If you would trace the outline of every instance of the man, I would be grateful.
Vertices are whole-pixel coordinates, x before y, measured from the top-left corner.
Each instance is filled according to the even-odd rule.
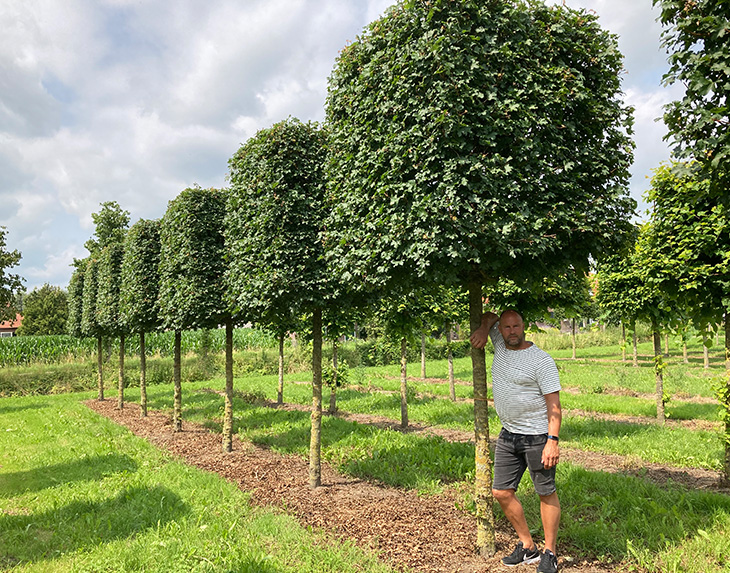
[[[557,573],[556,543],[560,516],[560,506],[555,484],[555,468],[559,459],[559,434],[562,418],[559,394],[561,388],[557,368],[551,357],[525,338],[523,317],[516,311],[508,309],[499,316],[490,312],[483,315],[481,325],[469,338],[474,348],[484,348],[488,337],[492,340],[495,350],[492,368],[492,385],[495,408],[503,427],[499,435],[495,452],[493,494],[518,535],[519,541],[512,554],[503,558],[502,562],[509,566],[540,561],[538,573]],[[540,498],[541,517],[544,533],[544,552],[540,552],[534,542],[527,524],[522,505],[515,494],[525,469],[529,469],[535,489]]]

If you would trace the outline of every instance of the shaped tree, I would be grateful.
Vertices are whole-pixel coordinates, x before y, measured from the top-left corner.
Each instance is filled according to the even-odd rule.
[[[86,259],[86,266],[83,272],[83,284],[82,311],[80,328],[83,336],[96,338],[97,342],[97,376],[98,400],[103,401],[104,397],[103,366],[103,338],[104,332],[103,327],[99,324],[97,315],[98,273],[98,261],[96,257],[92,255]]]
[[[228,296],[236,312],[257,324],[278,328],[291,317],[311,312],[313,345],[313,404],[311,418],[310,460],[309,481],[312,488],[321,484],[322,364],[322,309],[326,303],[327,285],[322,246],[319,236],[322,230],[324,201],[323,171],[325,156],[325,136],[316,123],[303,123],[295,119],[288,119],[259,132],[239,149],[229,162],[231,189],[226,221],[229,267],[226,274]]]
[[[181,331],[191,329],[214,328],[221,324],[226,323],[226,352],[228,356],[232,338],[232,327],[223,302],[224,243],[223,236],[223,222],[227,194],[221,190],[195,187],[186,189],[170,202],[161,223],[160,232],[160,291],[159,295],[160,315],[164,329],[174,331],[174,395],[173,416],[174,430],[180,432],[182,427],[181,346]],[[227,391],[226,396],[227,409],[230,397]],[[229,382],[227,365],[227,387]]]
[[[119,356],[118,393],[117,408],[122,409],[124,405],[124,371],[125,343],[127,330],[121,320],[120,309],[121,268],[123,256],[123,245],[119,243],[112,243],[102,249],[99,259],[97,279],[97,306],[96,311],[98,324],[106,336],[119,337]]]
[[[630,110],[623,104],[619,78],[623,63],[614,37],[600,28],[593,15],[565,8],[502,0],[412,0],[399,3],[367,28],[362,37],[342,50],[329,83],[327,118],[331,133],[331,157],[328,170],[333,208],[327,227],[327,257],[337,275],[357,289],[386,291],[424,282],[469,285],[472,329],[478,327],[482,309],[482,284],[506,276],[525,286],[566,267],[587,268],[589,256],[599,257],[624,231],[635,204],[625,191],[632,154]],[[477,542],[480,553],[490,556],[495,551],[488,442],[486,374],[483,351],[472,352],[475,397]]]
[[[145,333],[157,330],[160,326],[159,310],[157,300],[159,293],[160,232],[160,222],[156,220],[147,220],[141,219],[130,228],[125,239],[121,273],[122,281],[120,295],[120,310],[121,320],[129,332],[138,332],[140,339],[140,404],[142,417],[147,417],[146,363]]]

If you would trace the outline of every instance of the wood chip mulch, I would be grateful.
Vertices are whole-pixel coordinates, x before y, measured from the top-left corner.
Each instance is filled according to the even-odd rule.
[[[374,547],[386,562],[397,569],[429,573],[477,573],[509,570],[500,563],[501,557],[510,552],[516,540],[509,524],[503,520],[497,523],[497,556],[486,559],[475,554],[475,523],[473,518],[456,507],[457,493],[448,489],[439,496],[419,496],[415,493],[339,474],[326,464],[322,464],[322,487],[312,490],[309,486],[308,461],[293,455],[283,455],[234,437],[234,452],[222,452],[221,436],[199,425],[184,421],[182,432],[174,433],[169,412],[150,411],[148,417],[141,418],[138,404],[128,403],[120,411],[113,400],[85,402],[89,408],[121,425],[188,464],[215,473],[237,484],[240,489],[251,493],[252,504],[274,507],[296,517],[304,525],[322,529],[337,537],[353,540],[357,545]],[[560,556],[560,571],[575,573],[603,573],[617,570],[616,566]]]

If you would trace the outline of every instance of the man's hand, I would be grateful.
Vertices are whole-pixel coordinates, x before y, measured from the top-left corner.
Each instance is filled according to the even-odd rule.
[[[498,315],[491,312],[488,312],[482,315],[481,326],[472,333],[469,339],[473,348],[482,349],[486,346],[490,331],[493,326],[499,319]]]
[[[475,348],[479,349],[483,349],[486,345],[487,341],[489,337],[489,330],[482,326],[471,334],[470,339],[471,345]]]
[[[554,467],[558,464],[560,452],[559,451],[559,443],[553,440],[548,439],[542,453],[542,462],[546,470]]]

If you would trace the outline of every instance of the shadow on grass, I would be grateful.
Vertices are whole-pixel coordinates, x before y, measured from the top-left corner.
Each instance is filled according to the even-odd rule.
[[[26,515],[0,515],[0,561],[20,563],[52,559],[62,554],[90,548],[119,539],[132,537],[144,531],[178,519],[188,514],[189,509],[177,494],[166,488],[158,486],[128,488],[119,492],[115,497],[102,501],[90,502],[78,501],[45,512]]]
[[[138,467],[135,461],[127,455],[115,453],[104,455],[84,458],[65,463],[49,465],[23,471],[7,473],[0,475],[0,498],[7,498],[28,492],[36,492],[51,487],[66,483],[90,481],[97,481],[110,474],[123,471],[134,472]]]
[[[25,405],[9,406],[0,406],[0,415],[30,410],[38,410],[43,409],[50,406],[45,401],[40,403],[30,404]]]

